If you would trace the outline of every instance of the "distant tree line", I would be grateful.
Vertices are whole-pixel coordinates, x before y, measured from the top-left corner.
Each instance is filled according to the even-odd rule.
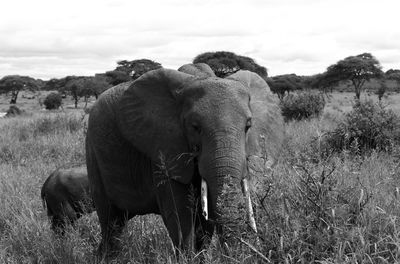
[[[383,71],[379,61],[370,53],[364,53],[354,56],[347,57],[329,66],[325,72],[309,76],[300,76],[293,73],[268,77],[267,68],[256,63],[254,59],[248,57],[237,55],[231,52],[221,51],[218,52],[207,52],[199,55],[193,60],[193,64],[201,62],[206,63],[211,67],[217,76],[224,77],[233,73],[239,70],[248,70],[259,74],[269,85],[272,92],[276,93],[281,100],[293,91],[310,89],[319,90],[323,92],[333,92],[334,89],[340,86],[350,87],[354,91],[356,99],[360,99],[361,92],[365,89],[365,84],[372,80],[377,80],[376,92],[380,100],[387,89],[386,81],[391,80],[395,81],[398,86],[400,86],[400,70],[388,70],[385,74]]]
[[[376,92],[381,99],[387,88],[386,81],[391,80],[400,86],[400,70],[392,69],[384,73],[378,60],[369,53],[364,53],[354,56],[347,57],[329,66],[325,72],[309,76],[300,76],[293,73],[269,77],[267,68],[259,64],[252,58],[225,51],[218,51],[214,52],[206,52],[198,55],[193,59],[193,63],[205,63],[209,65],[218,77],[225,77],[239,70],[248,70],[256,73],[268,83],[272,92],[276,93],[280,99],[296,90],[316,89],[325,92],[331,92],[339,86],[351,87],[355,93],[355,97],[359,100],[361,92],[365,89],[365,84],[371,80],[377,80]],[[160,63],[147,59],[129,60],[118,61],[115,69],[90,76],[67,76],[62,78],[45,81],[26,76],[14,75],[5,76],[0,81],[0,93],[11,94],[10,104],[16,104],[20,90],[36,91],[41,90],[56,90],[65,96],[69,95],[73,98],[76,108],[81,97],[87,103],[90,96],[98,97],[104,91],[117,84],[136,79],[148,71],[163,68]]]
[[[16,104],[19,92],[23,90],[36,91],[44,90],[49,91],[57,91],[64,96],[70,95],[74,101],[75,107],[76,109],[79,101],[82,97],[86,104],[91,96],[93,96],[97,99],[100,94],[109,88],[120,83],[136,79],[146,72],[152,70],[157,69],[162,67],[161,64],[147,59],[141,59],[130,61],[126,60],[118,61],[115,69],[104,73],[100,73],[93,76],[68,76],[61,78],[54,78],[47,81],[32,78],[27,76],[13,75],[6,76],[0,79],[0,93],[11,94],[10,104]]]

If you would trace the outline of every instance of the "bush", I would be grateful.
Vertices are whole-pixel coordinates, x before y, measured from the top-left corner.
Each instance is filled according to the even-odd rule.
[[[324,140],[328,148],[334,151],[350,150],[351,152],[362,153],[371,149],[375,149],[381,151],[391,151],[394,145],[400,143],[400,119],[393,111],[385,109],[381,104],[376,104],[370,100],[364,102],[358,101],[353,107],[352,111],[346,114],[344,119],[335,130],[327,133]]]
[[[54,109],[58,109],[61,106],[62,102],[62,96],[58,93],[51,93],[47,95],[43,103],[44,104],[46,109],[50,110]]]
[[[314,92],[302,92],[294,94],[289,94],[283,98],[280,105],[282,113],[286,121],[294,119],[299,120],[308,118],[318,116],[322,113],[325,106],[325,100],[322,94]]]

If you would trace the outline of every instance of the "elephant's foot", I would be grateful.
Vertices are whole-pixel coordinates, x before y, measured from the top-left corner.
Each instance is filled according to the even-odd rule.
[[[195,233],[195,251],[198,252],[208,247],[211,241],[213,233],[214,233],[214,225],[209,221],[207,221],[201,216],[198,217],[202,219],[198,222],[196,222]]]
[[[98,248],[98,256],[102,256],[103,257],[107,260],[108,259],[113,259],[120,253],[122,248],[122,244],[120,238],[123,229],[125,224],[125,220],[121,219],[117,219],[114,223],[113,225],[109,226],[105,229],[103,233],[102,240]]]
[[[66,221],[65,217],[59,216],[53,216],[51,223],[52,222],[51,228],[55,234],[62,236],[65,234],[66,222]]]
[[[122,247],[120,240],[116,238],[112,238],[114,239],[108,239],[107,241],[103,239],[100,244],[98,248],[96,253],[97,257],[97,260],[101,260],[101,262],[103,262],[107,263],[112,260],[116,258],[121,251]]]

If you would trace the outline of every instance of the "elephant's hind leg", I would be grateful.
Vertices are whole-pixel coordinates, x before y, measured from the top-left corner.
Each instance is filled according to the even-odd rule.
[[[59,203],[53,207],[50,213],[49,211],[49,216],[51,220],[51,229],[57,234],[64,235],[65,233],[65,229],[68,224],[73,224],[76,219],[76,214],[75,212],[68,202]]]
[[[60,215],[55,215],[51,217],[51,228],[53,231],[55,233],[59,235],[64,235],[65,233],[65,226],[66,224],[65,217],[64,217]]]

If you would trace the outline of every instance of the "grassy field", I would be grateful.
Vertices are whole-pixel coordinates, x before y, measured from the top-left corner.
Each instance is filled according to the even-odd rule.
[[[335,93],[329,100],[322,118],[291,122],[286,125],[287,140],[281,161],[271,174],[258,183],[253,199],[259,231],[259,245],[245,224],[237,229],[237,237],[255,246],[263,257],[238,239],[223,254],[215,242],[206,252],[177,260],[165,229],[159,216],[151,215],[132,219],[122,237],[124,248],[115,263],[201,263],[250,263],[270,261],[274,263],[400,263],[400,148],[392,153],[372,152],[362,156],[355,156],[345,152],[323,158],[319,155],[319,140],[326,130],[332,130],[343,114],[351,109],[353,93]],[[79,220],[75,229],[70,228],[63,239],[51,233],[47,216],[40,199],[40,189],[47,176],[55,169],[84,163],[84,141],[87,117],[82,110],[83,104],[76,110],[65,107],[65,111],[41,111],[36,99],[18,99],[18,106],[30,113],[20,117],[0,119],[0,263],[96,263],[94,252],[100,240],[100,232],[95,212]],[[400,114],[400,94],[391,94],[382,102]],[[4,97],[0,101],[0,111],[9,109]],[[230,217],[240,217],[241,210],[228,212]],[[73,104],[68,100],[65,105]],[[371,95],[372,99],[376,99],[376,95]]]
[[[327,104],[325,110],[327,112],[337,111],[341,113],[350,111],[354,102],[354,93],[346,92],[340,93],[336,92],[332,94],[328,94]],[[393,93],[389,92],[383,96],[381,103],[386,107],[400,114],[400,93]],[[371,100],[378,103],[378,96],[372,93],[362,93],[360,100]]]
[[[16,106],[24,110],[28,113],[35,113],[39,112],[44,111],[44,106],[40,105],[39,101],[43,101],[46,96],[53,91],[43,91],[37,92],[21,91],[18,97]],[[0,98],[0,112],[7,112],[10,106],[9,102],[10,100],[10,96],[1,93]],[[69,111],[75,109],[74,102],[70,96],[63,99],[63,104],[62,106],[64,110]],[[84,108],[85,104],[82,98],[78,103],[78,109]],[[91,97],[90,102],[92,102],[96,99],[92,98]]]

